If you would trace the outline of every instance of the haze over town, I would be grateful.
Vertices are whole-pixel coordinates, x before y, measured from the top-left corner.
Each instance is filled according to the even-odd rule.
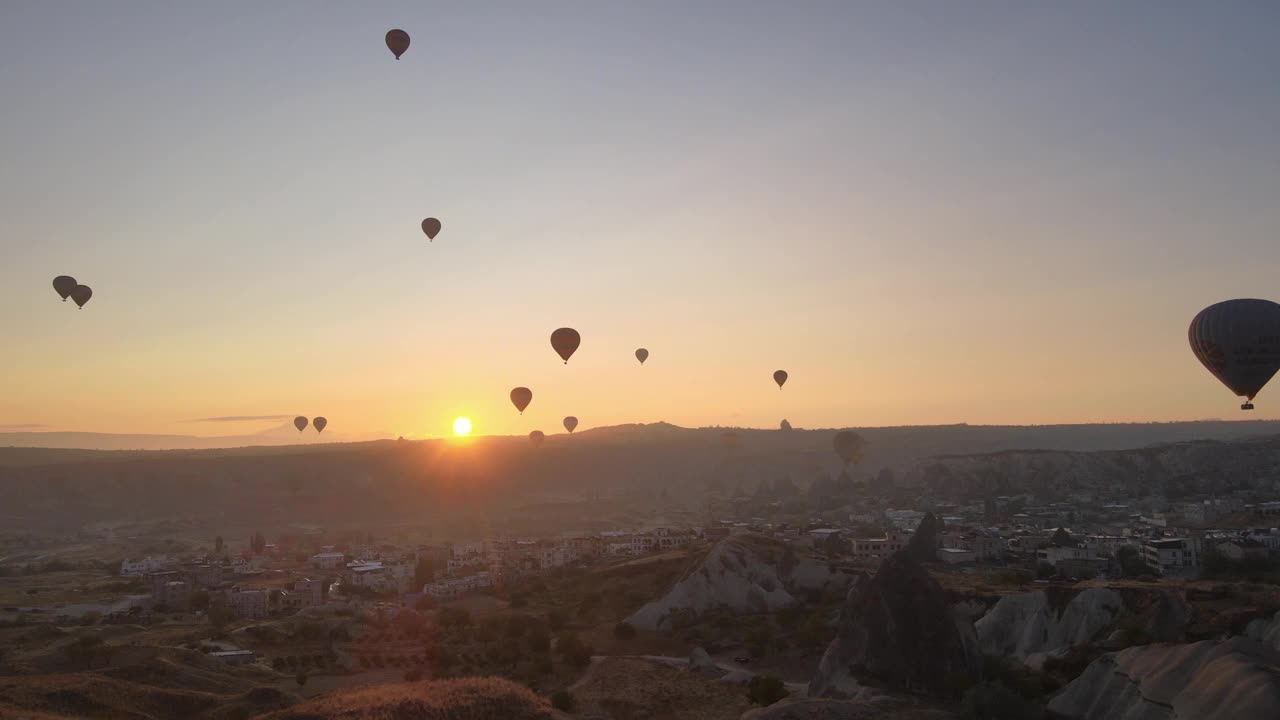
[[[1269,720],[1280,715],[1280,397],[1269,383],[1280,368],[1280,142],[1280,6],[1263,3],[735,2],[246,3],[190,4],[7,1],[0,9],[0,629],[0,717],[36,720],[1133,720]]]

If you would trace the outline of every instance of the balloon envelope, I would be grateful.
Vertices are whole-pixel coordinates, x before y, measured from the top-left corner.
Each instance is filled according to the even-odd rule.
[[[788,431],[792,430],[792,426],[787,419],[783,419],[780,424],[780,429],[784,431]]]
[[[294,425],[300,433],[302,431],[308,426],[308,419],[303,416],[299,416],[294,418]]]
[[[849,431],[840,431],[833,437],[833,448],[846,465],[860,461],[865,443],[864,439],[856,433]]]
[[[647,359],[649,355],[649,351],[644,348],[640,348],[635,351],[635,355],[639,362],[643,365]]]
[[[1235,394],[1251,400],[1280,368],[1280,304],[1261,299],[1236,299],[1218,303],[1202,310],[1191,322],[1188,333],[1192,352],[1208,370]]]
[[[529,434],[529,438],[533,445],[540,446],[546,438],[543,432],[539,430],[534,430]]]
[[[82,285],[76,285],[69,294],[72,300],[81,308],[90,300],[93,294],[92,290],[88,286]]]
[[[323,432],[323,431],[327,425],[327,419],[324,417],[315,417],[312,423],[318,433]]]
[[[574,416],[566,416],[563,421],[564,426],[568,432],[572,433],[578,425],[578,419]]]
[[[552,333],[551,338],[551,342],[552,346],[566,364],[569,359],[579,347],[581,339],[579,333],[575,330],[571,328],[559,328]]]
[[[385,39],[387,47],[392,51],[397,60],[408,48],[410,44],[410,38],[407,32],[400,29],[394,29],[387,32]]]
[[[774,372],[773,377],[778,386],[781,388],[788,379],[788,373],[783,370],[778,370]]]
[[[528,388],[522,387],[517,387],[510,391],[510,399],[513,404],[521,414],[530,403],[532,398],[532,393]]]
[[[74,278],[69,276],[56,276],[53,281],[53,286],[55,290],[60,296],[64,302],[69,297],[71,293],[78,284]]]
[[[422,230],[428,236],[429,241],[434,239],[438,235],[442,228],[442,224],[437,218],[430,217],[423,220],[421,224]]]

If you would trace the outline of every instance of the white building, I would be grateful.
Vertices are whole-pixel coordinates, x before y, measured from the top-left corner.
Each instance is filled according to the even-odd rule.
[[[1085,546],[1068,546],[1064,547],[1051,545],[1037,549],[1037,561],[1041,563],[1047,563],[1055,567],[1063,560],[1093,560],[1098,558],[1096,549]]]
[[[141,559],[124,559],[121,564],[120,575],[126,577],[137,577],[161,571],[172,562],[166,556],[148,556]]]
[[[1199,538],[1180,538],[1178,539],[1160,539],[1150,541],[1143,546],[1143,555],[1147,564],[1155,568],[1162,574],[1194,574],[1198,572],[1202,557],[1202,544]]]
[[[493,578],[488,572],[481,572],[471,575],[454,578],[449,578],[435,582],[425,584],[421,590],[425,594],[440,599],[457,597],[461,595],[486,589],[493,587]]]
[[[310,562],[313,567],[319,569],[333,569],[341,567],[343,565],[345,557],[343,553],[335,552],[321,552],[311,557]]]
[[[905,548],[908,543],[908,538],[901,532],[895,529],[889,532],[885,536],[876,538],[854,538],[851,542],[851,551],[854,556],[860,558],[883,558]]]
[[[237,587],[230,590],[226,593],[226,604],[238,617],[254,619],[267,617],[268,611],[268,595],[266,591],[261,589],[247,590],[242,590]]]
[[[973,551],[961,548],[938,548],[936,552],[936,557],[945,564],[952,565],[967,563],[971,563],[975,561],[975,555]]]

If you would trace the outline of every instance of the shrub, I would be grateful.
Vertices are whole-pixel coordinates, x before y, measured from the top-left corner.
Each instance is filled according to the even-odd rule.
[[[416,682],[422,680],[424,676],[422,669],[414,668],[405,672],[403,679],[407,682]]]
[[[573,695],[567,690],[562,689],[554,693],[551,697],[551,703],[554,708],[562,712],[571,713],[575,711],[576,707],[576,701]]]
[[[961,701],[958,713],[961,720],[1034,720],[1040,716],[1037,708],[1016,693],[998,682],[988,682],[973,687],[967,691]]]
[[[634,626],[626,622],[619,622],[614,628],[614,634],[616,638],[623,640],[629,640],[633,639],[637,636],[637,632]]]
[[[747,698],[754,704],[764,706],[769,706],[789,696],[783,681],[778,678],[770,676],[754,676],[748,686]]]

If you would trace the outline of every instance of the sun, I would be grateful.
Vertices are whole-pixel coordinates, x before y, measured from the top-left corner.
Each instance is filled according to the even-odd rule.
[[[472,423],[467,417],[459,417],[454,420],[452,425],[455,435],[460,436],[466,436],[472,431]]]

